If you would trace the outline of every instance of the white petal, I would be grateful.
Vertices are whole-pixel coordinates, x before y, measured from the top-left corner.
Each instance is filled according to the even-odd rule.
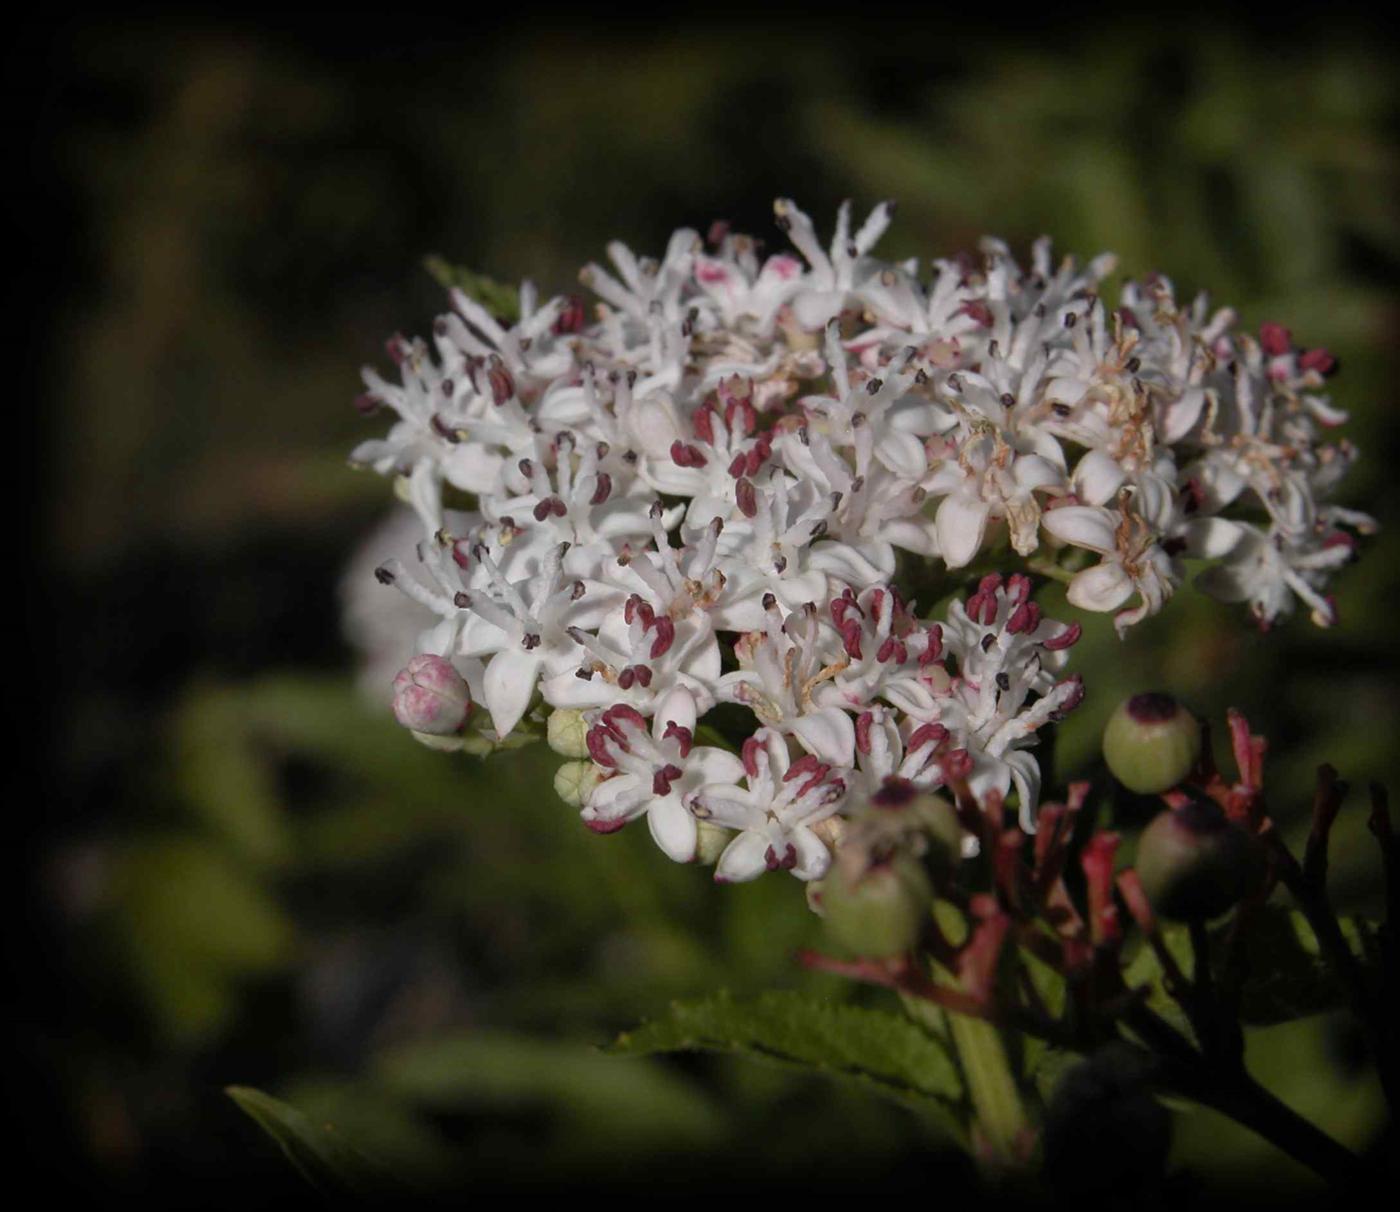
[[[673,794],[653,800],[647,814],[649,829],[656,844],[668,857],[677,862],[690,862],[695,858],[698,834],[695,818],[681,803],[679,797]]]
[[[937,533],[941,557],[949,568],[963,567],[974,558],[982,543],[990,507],[986,502],[967,493],[953,493],[946,497],[939,506],[936,517]]]
[[[512,731],[523,715],[535,690],[538,676],[543,663],[541,658],[520,649],[508,649],[497,653],[491,660],[485,672],[483,691],[487,707],[498,735],[504,737]]]
[[[1092,505],[1102,505],[1111,500],[1126,477],[1124,470],[1119,462],[1103,450],[1092,450],[1082,458],[1075,469],[1074,481],[1078,495]]]
[[[666,693],[656,706],[654,716],[653,732],[658,740],[666,730],[668,724],[674,722],[677,726],[691,731],[695,729],[696,715],[696,706],[694,697],[688,688],[677,686]]]
[[[842,766],[850,766],[854,763],[855,735],[852,719],[846,712],[836,707],[828,707],[798,718],[792,725],[793,732],[806,749],[825,763]]]
[[[1036,815],[1041,783],[1041,778],[1038,763],[1032,755],[1023,751],[1005,754],[1003,761],[1010,767],[1011,777],[1017,789],[1020,800],[1019,818],[1021,827],[1026,833],[1034,833],[1036,828]]]
[[[1064,542],[1105,553],[1113,551],[1116,545],[1114,517],[1107,510],[1089,506],[1064,506],[1045,511],[1041,525],[1052,535]]]
[[[802,881],[822,878],[830,866],[831,856],[827,847],[810,828],[800,827],[790,832],[789,839],[797,852],[797,861],[791,873]]]
[[[753,831],[744,831],[728,844],[717,863],[714,877],[718,882],[727,883],[745,882],[754,879],[767,869],[766,854],[769,844],[767,838],[763,834]]]
[[[1118,562],[1108,561],[1076,574],[1069,586],[1067,596],[1070,603],[1082,609],[1100,612],[1112,611],[1119,607],[1132,595],[1134,587],[1132,579]]]

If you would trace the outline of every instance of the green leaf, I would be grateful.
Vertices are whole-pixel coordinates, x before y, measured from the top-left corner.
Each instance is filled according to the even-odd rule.
[[[1246,936],[1248,971],[1242,990],[1241,1019],[1248,1025],[1266,1026],[1293,1020],[1341,1006],[1347,995],[1329,962],[1321,952],[1316,935],[1301,912],[1280,910],[1261,913]],[[1342,934],[1352,952],[1364,965],[1373,952],[1374,934],[1371,925],[1354,915],[1339,918]]]
[[[359,1200],[386,1193],[395,1185],[386,1171],[343,1138],[331,1124],[317,1124],[295,1108],[252,1087],[229,1086],[225,1091],[278,1145],[297,1170],[314,1186],[328,1195]]]
[[[520,306],[518,289],[461,266],[455,266],[439,255],[430,255],[424,259],[424,266],[439,284],[448,289],[458,289],[479,303],[495,316],[513,323],[520,317]]]
[[[1240,1018],[1245,1026],[1268,1026],[1316,1014],[1344,1004],[1347,994],[1322,952],[1312,929],[1301,911],[1267,905],[1256,914],[1235,946],[1241,948],[1246,966],[1240,990]],[[1129,987],[1151,985],[1148,1004],[1181,1030],[1191,1030],[1183,1012],[1162,986],[1160,966],[1152,949],[1144,945],[1128,966],[1124,975]],[[1364,964],[1369,961],[1373,945],[1373,928],[1355,916],[1340,919],[1341,929],[1354,955]],[[1193,968],[1193,954],[1186,925],[1166,925],[1162,931],[1164,943],[1188,978]],[[1211,929],[1212,963],[1217,979],[1224,978],[1225,944],[1230,922]]]
[[[673,1003],[665,1016],[619,1036],[609,1051],[615,1054],[637,1056],[676,1051],[710,1051],[740,1053],[823,1073],[854,1079],[910,1106],[932,1112],[945,1129],[962,1138],[964,1093],[958,1071],[946,1044],[904,1016],[888,1012],[828,1002],[799,992],[769,992],[752,1001],[737,1001],[727,991],[695,1003]]]
[[[619,1136],[660,1145],[691,1146],[715,1141],[722,1133],[723,1121],[716,1107],[696,1086],[658,1064],[620,1065],[586,1045],[493,1032],[412,1042],[389,1050],[377,1059],[373,1074],[382,1089],[431,1110],[482,1111],[544,1110],[570,1120],[597,1147],[608,1147]]]

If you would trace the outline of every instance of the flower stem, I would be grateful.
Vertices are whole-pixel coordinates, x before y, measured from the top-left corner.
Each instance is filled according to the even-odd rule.
[[[1002,1037],[997,1027],[983,1019],[954,1013],[947,1015],[953,1040],[969,1091],[975,1116],[975,1131],[986,1145],[986,1161],[999,1168],[1015,1168],[1025,1162],[1031,1130],[1009,1063]]]

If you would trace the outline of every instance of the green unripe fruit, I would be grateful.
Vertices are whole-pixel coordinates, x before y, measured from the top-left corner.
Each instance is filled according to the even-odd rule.
[[[1235,904],[1259,880],[1263,858],[1258,839],[1228,819],[1220,807],[1211,800],[1198,800],[1158,815],[1143,833],[1137,850],[1136,871],[1153,910],[1164,918],[1182,921],[1204,921],[1218,916]]]
[[[1142,794],[1160,794],[1179,784],[1195,767],[1201,751],[1201,730],[1198,720],[1170,695],[1163,693],[1145,693],[1128,698],[1115,710],[1104,731],[1103,753],[1109,769],[1117,780],[1132,791]]]
[[[838,943],[856,955],[880,958],[904,954],[915,946],[927,922],[933,891],[923,866],[909,855],[897,855],[891,860],[875,865],[857,877],[851,877],[837,861],[821,888],[821,906],[828,931]]]

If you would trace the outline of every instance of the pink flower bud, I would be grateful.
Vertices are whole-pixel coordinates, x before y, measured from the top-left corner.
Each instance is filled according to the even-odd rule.
[[[454,734],[462,727],[472,706],[470,691],[466,682],[449,661],[439,655],[419,654],[394,679],[393,711],[399,723],[412,731],[442,736]]]

